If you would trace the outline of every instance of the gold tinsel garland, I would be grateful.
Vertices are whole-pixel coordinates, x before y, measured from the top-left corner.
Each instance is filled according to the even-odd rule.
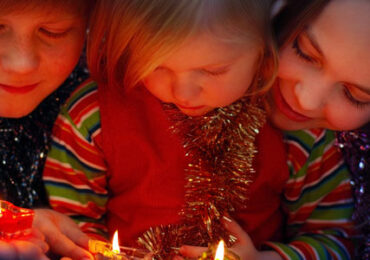
[[[235,242],[235,238],[229,234],[222,224],[222,217],[233,213],[246,207],[248,186],[251,182],[254,171],[252,167],[253,158],[256,153],[255,138],[266,119],[264,110],[251,103],[248,98],[243,98],[227,107],[216,109],[205,116],[193,117],[182,114],[173,104],[163,104],[173,124],[171,131],[183,137],[183,145],[190,163],[188,164],[185,189],[185,204],[179,214],[182,216],[182,223],[178,225],[161,226],[149,229],[138,241],[140,245],[152,252],[154,259],[169,259],[177,253],[176,248],[182,245],[208,246],[209,243],[214,243],[222,239],[230,246]]]

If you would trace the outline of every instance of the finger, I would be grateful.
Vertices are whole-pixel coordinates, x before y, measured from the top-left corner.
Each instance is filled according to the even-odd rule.
[[[65,257],[69,257],[73,259],[93,259],[92,255],[89,252],[78,246],[67,237],[61,233],[59,231],[53,238],[49,238],[47,242],[51,245],[51,248],[53,252],[60,255]]]
[[[39,238],[29,238],[31,239],[27,240],[36,245],[41,249],[43,253],[45,253],[49,250],[49,246],[46,242],[46,241],[38,239]]]
[[[70,239],[75,243],[83,248],[88,248],[89,238],[85,233],[81,231],[77,224],[70,219],[69,220],[67,225],[63,225],[62,230],[63,233]]]
[[[145,255],[143,259],[144,260],[152,260],[153,254],[154,253],[149,253]]]
[[[0,260],[9,260],[16,259],[17,257],[17,252],[15,247],[11,244],[4,241],[0,241]]]
[[[203,252],[207,250],[207,248],[201,247],[191,246],[183,245],[185,246],[181,246],[180,251],[181,255],[185,257],[196,258],[201,256]]]
[[[237,238],[237,243],[245,244],[246,243],[250,243],[251,241],[251,240],[247,234],[237,222],[229,218],[223,218],[223,224],[224,226],[231,234]]]
[[[16,241],[12,241],[12,243],[15,248],[17,252],[18,258],[28,260],[38,259],[42,257],[44,255],[40,247],[39,247],[32,243],[28,241],[24,241],[18,240]]]
[[[37,238],[41,240],[45,240],[45,236],[44,235],[41,231],[36,228],[32,228],[31,236],[35,238]]]

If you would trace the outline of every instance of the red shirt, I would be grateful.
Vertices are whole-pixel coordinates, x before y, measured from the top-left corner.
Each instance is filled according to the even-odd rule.
[[[110,199],[108,203],[108,229],[111,234],[118,228],[121,244],[134,244],[138,237],[151,227],[180,222],[178,213],[182,207],[184,200],[185,168],[187,163],[184,156],[185,152],[178,137],[169,131],[170,123],[166,114],[163,110],[160,101],[149,93],[146,89],[140,87],[124,95],[109,88],[99,92],[102,133],[102,149],[107,159],[110,193]],[[236,213],[235,218],[248,233],[257,246],[264,241],[280,237],[283,215],[280,209],[280,198],[285,184],[289,176],[286,160],[285,151],[280,133],[266,124],[257,138],[257,147],[258,153],[254,162],[256,173],[248,195],[247,209]]]

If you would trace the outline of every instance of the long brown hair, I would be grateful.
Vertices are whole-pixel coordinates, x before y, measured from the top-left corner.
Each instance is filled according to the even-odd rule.
[[[275,17],[273,22],[274,26],[274,30],[277,36],[277,40],[279,47],[282,47],[285,43],[289,42],[293,39],[303,30],[306,25],[316,18],[330,1],[331,0],[285,0],[286,4],[280,13]]]
[[[145,77],[163,62],[167,56],[187,38],[202,30],[209,30],[214,34],[220,33],[219,24],[223,29],[219,38],[232,41],[255,40],[261,47],[260,72],[259,82],[266,83],[258,85],[259,89],[268,88],[272,83],[277,67],[277,52],[272,37],[270,15],[272,0],[145,0],[98,0],[93,17],[88,43],[88,61],[92,77],[100,83],[129,88],[136,86]]]

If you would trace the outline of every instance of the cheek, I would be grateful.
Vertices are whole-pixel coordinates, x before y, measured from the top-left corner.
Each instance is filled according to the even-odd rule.
[[[278,77],[281,78],[288,78],[286,79],[298,77],[300,75],[302,68],[302,64],[303,63],[299,62],[298,58],[294,53],[292,49],[288,47],[286,47],[280,52],[279,61]]]
[[[216,78],[214,81],[207,84],[207,90],[213,94],[213,96],[222,104],[219,106],[224,106],[228,105],[245,96],[252,83],[256,73],[256,69],[253,62],[245,62],[239,65],[224,78]]]
[[[249,88],[250,82],[249,78],[235,77],[229,77],[223,80],[217,79],[206,83],[206,90],[205,94],[209,99],[212,106],[217,107],[221,107],[229,105],[244,96]]]
[[[144,85],[148,90],[150,92],[155,96],[161,100],[165,102],[170,102],[169,98],[171,91],[171,81],[170,77],[167,76],[160,72],[153,72],[142,81]]]
[[[67,77],[75,67],[81,55],[84,44],[84,37],[78,36],[80,37],[73,37],[48,49],[45,49],[45,53],[44,57],[46,61],[46,67],[50,66],[49,69],[54,71],[52,73],[58,77],[63,77],[63,76]]]
[[[340,105],[332,106],[328,111],[327,116],[327,120],[330,125],[337,130],[352,130],[360,127],[366,124],[370,119],[370,108],[364,107],[366,108],[357,108],[352,105],[348,104],[342,104]]]

